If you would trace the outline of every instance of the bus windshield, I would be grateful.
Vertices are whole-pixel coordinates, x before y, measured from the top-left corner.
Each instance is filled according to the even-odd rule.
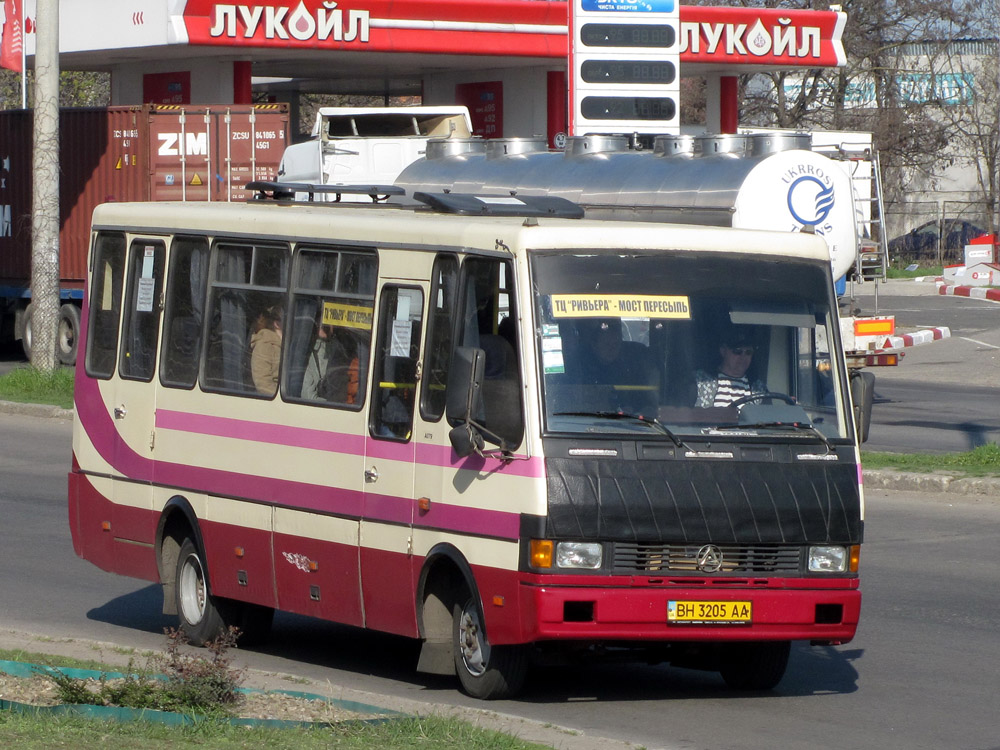
[[[841,361],[832,354],[837,311],[827,268],[819,261],[727,253],[603,251],[535,254],[531,261],[535,308],[537,354],[541,368],[545,434],[630,437],[718,440],[786,436],[823,442],[852,437]]]

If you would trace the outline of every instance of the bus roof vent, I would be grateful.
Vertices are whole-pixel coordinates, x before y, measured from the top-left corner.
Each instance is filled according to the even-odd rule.
[[[571,218],[583,218],[585,212],[581,206],[564,198],[552,196],[516,196],[480,195],[456,193],[437,193],[413,192],[413,199],[429,206],[439,212],[463,215]]]
[[[342,195],[367,195],[376,203],[387,200],[391,196],[405,195],[405,189],[392,185],[339,185],[261,181],[253,181],[246,184],[246,190],[256,191],[256,195],[249,200],[264,200],[295,201],[298,194],[306,194],[305,202],[314,202],[317,195],[335,195],[333,202],[339,202]]]

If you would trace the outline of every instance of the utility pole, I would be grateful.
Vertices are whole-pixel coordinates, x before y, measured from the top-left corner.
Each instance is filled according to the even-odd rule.
[[[33,170],[31,308],[31,362],[34,367],[44,372],[53,372],[57,366],[55,340],[59,309],[59,81],[59,33],[58,0],[38,0],[36,8],[36,41],[35,60]]]

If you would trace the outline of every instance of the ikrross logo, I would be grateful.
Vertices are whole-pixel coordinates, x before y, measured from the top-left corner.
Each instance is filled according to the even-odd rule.
[[[792,229],[797,232],[806,226],[814,226],[816,234],[826,234],[833,231],[834,227],[829,218],[835,204],[835,198],[833,180],[822,168],[809,164],[803,164],[788,170],[782,178],[783,182],[789,186],[787,192],[787,206],[797,225]]]
[[[582,11],[617,12],[660,13],[672,13],[675,9],[675,0],[582,0]]]

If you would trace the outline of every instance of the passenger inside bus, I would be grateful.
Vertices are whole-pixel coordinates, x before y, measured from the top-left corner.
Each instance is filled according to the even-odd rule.
[[[274,395],[277,389],[281,354],[283,312],[280,305],[274,305],[260,312],[254,322],[250,345],[251,356],[250,363],[251,374],[254,386],[258,393],[266,395]]]
[[[567,363],[568,381],[583,386],[595,386],[608,388],[606,398],[612,401],[605,404],[607,408],[638,412],[655,409],[658,397],[659,383],[659,373],[651,358],[648,347],[640,342],[624,340],[622,319],[617,318],[593,318],[576,321],[576,349],[573,363]]]
[[[354,404],[358,393],[359,371],[359,362],[354,341],[344,329],[329,325],[319,325],[313,345],[310,351],[303,379],[301,395],[305,399],[347,404]]]

